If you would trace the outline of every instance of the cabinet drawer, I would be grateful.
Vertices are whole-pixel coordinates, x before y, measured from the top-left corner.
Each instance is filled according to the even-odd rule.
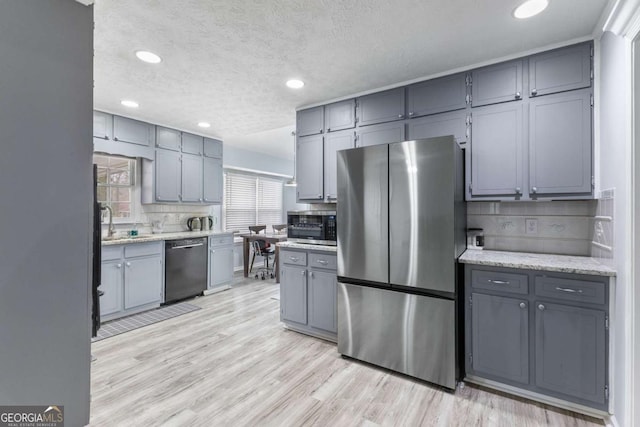
[[[314,253],[310,253],[309,256],[309,267],[329,269],[333,270],[337,270],[337,257],[334,255]]]
[[[122,250],[123,246],[120,245],[116,246],[103,246],[101,250],[101,257],[102,261],[115,260],[119,260],[122,256]]]
[[[471,284],[474,289],[480,289],[527,295],[528,293],[528,276],[523,274],[518,274],[494,271],[476,270],[471,270]]]
[[[307,266],[307,254],[304,252],[284,251],[280,250],[280,257],[283,263],[301,266]]]
[[[209,243],[210,247],[229,245],[233,245],[234,239],[233,235],[223,235],[221,236],[210,236],[209,239]]]
[[[142,256],[155,255],[160,255],[162,252],[162,242],[152,242],[148,243],[139,244],[133,243],[125,246],[124,250],[125,258],[138,257]]]
[[[606,300],[605,296],[606,294],[605,283],[548,276],[535,276],[535,295],[564,300],[584,303],[601,304],[605,304]]]

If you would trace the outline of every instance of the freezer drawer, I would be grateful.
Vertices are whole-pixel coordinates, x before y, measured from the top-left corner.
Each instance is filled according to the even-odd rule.
[[[456,339],[455,304],[453,300],[443,299],[350,284],[338,283],[338,352],[344,355],[377,365],[453,389],[456,385],[457,370],[455,343]]]

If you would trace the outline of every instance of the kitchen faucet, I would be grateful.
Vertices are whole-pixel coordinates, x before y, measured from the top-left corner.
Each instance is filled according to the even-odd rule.
[[[113,214],[112,210],[110,206],[105,204],[101,204],[101,210],[108,210],[109,214],[109,221],[107,237],[109,238],[113,236],[115,232],[115,228],[113,222]]]

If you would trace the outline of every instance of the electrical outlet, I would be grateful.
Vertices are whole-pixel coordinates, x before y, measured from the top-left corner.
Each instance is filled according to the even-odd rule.
[[[525,233],[528,234],[538,234],[538,220],[535,218],[528,218],[526,219],[525,220]]]

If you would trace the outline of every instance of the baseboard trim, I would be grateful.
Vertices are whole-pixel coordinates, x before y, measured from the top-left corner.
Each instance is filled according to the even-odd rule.
[[[232,287],[228,285],[225,285],[214,288],[205,290],[203,293],[204,297],[205,296],[221,292],[227,290],[231,288]]]

